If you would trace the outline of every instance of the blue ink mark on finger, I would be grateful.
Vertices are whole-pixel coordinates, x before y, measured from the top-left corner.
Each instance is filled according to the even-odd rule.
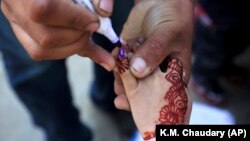
[[[122,46],[119,50],[119,56],[122,58],[120,59],[124,59],[125,55],[125,50]]]

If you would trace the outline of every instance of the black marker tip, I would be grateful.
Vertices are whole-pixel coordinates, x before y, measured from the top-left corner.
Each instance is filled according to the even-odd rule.
[[[118,47],[122,47],[122,43],[120,41],[119,39],[116,43],[113,44]]]

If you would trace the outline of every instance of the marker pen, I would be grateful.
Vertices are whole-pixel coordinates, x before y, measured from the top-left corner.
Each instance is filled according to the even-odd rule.
[[[122,45],[119,38],[115,32],[112,26],[110,18],[106,17],[103,17],[98,15],[99,20],[100,24],[100,26],[97,30],[96,32],[101,34],[108,38],[113,44],[119,47],[123,46]],[[91,11],[95,13],[96,13],[94,8],[91,2],[89,1],[91,0],[74,0],[76,3],[84,7],[89,9]]]

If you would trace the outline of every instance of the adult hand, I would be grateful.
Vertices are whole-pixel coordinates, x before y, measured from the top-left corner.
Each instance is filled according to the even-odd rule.
[[[74,3],[73,0],[17,0],[2,0],[1,5],[1,9],[9,21],[16,36],[30,56],[35,60],[60,59],[65,58],[74,54],[77,54],[88,57],[108,70],[111,70],[115,64],[113,57],[106,51],[92,42],[90,38],[91,33],[99,27],[98,17],[86,9]],[[110,16],[112,11],[113,0],[95,0],[95,7],[98,13],[103,16]]]
[[[157,0],[159,1],[141,0],[132,10],[126,23],[123,28],[121,36],[125,41],[134,40],[138,41],[142,44],[136,50],[130,62],[130,70],[135,77],[139,78],[143,78],[147,76],[153,72],[163,61],[167,56],[173,56],[179,60],[183,65],[183,71],[184,76],[182,77],[187,84],[190,76],[191,57],[193,26],[193,1],[189,0]],[[125,95],[124,87],[122,82],[118,75],[115,72],[115,90],[118,95],[115,101],[115,104],[117,108],[129,110],[130,109],[129,104]]]
[[[144,1],[139,2],[131,12],[129,17],[125,25],[121,35],[125,40],[134,40],[143,39],[144,43],[138,49],[131,61],[131,70],[134,75],[139,78],[145,77],[155,70],[155,69],[168,55],[174,56],[182,62],[184,66],[184,70],[186,74],[186,78],[188,81],[191,61],[191,47],[192,43],[193,23],[193,1],[189,0],[167,0],[149,1],[144,0]]]

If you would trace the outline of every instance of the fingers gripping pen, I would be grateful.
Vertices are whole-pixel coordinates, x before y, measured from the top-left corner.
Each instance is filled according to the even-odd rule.
[[[103,35],[109,39],[113,44],[119,47],[122,46],[122,45],[119,38],[115,32],[114,32],[111,22],[110,18],[106,17],[103,17],[98,15],[99,20],[100,24],[100,26],[97,30],[96,32],[97,32]],[[89,1],[91,0],[74,0],[76,3],[82,6],[87,8],[93,12],[95,12],[95,10],[91,2]]]

